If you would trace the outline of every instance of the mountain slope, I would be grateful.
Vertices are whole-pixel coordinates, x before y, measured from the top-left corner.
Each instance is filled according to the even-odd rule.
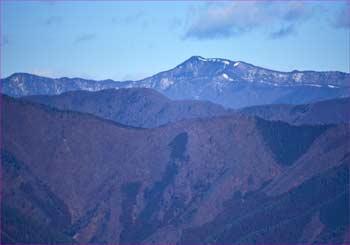
[[[21,176],[4,178],[2,204],[18,213],[22,213],[24,219],[53,230],[56,238],[50,241],[62,241],[61,234],[80,243],[115,243],[119,244],[144,243],[165,243],[169,244],[203,242],[230,244],[258,241],[258,243],[297,243],[302,240],[338,243],[344,242],[349,222],[338,217],[347,217],[347,196],[349,183],[348,172],[350,154],[348,145],[350,134],[349,125],[325,126],[292,126],[239,115],[202,119],[187,120],[152,129],[132,128],[82,113],[57,111],[48,107],[17,100],[4,96],[2,100],[3,109],[3,140],[2,151],[7,153],[2,163],[5,176]],[[5,231],[10,240],[3,237],[1,241],[35,243],[42,241],[37,236],[27,236],[25,241],[16,239],[16,234],[29,222],[17,222]],[[284,144],[287,148],[295,149],[290,133],[298,136],[298,140],[305,142],[286,156],[279,145]],[[2,210],[3,221],[9,218],[9,212]],[[300,170],[304,170],[302,178],[293,178]],[[51,221],[59,219],[61,223],[53,228]],[[279,128],[277,136],[271,128]],[[282,177],[292,172],[289,177]]]
[[[300,105],[292,105],[282,104],[258,106],[249,107],[238,110],[226,109],[213,103],[193,100],[194,101],[175,101],[167,99],[166,97],[151,89],[139,88],[131,88],[133,89],[105,90],[97,92],[79,91],[70,92],[54,96],[31,96],[21,98],[24,100],[47,105],[62,110],[69,110],[88,113],[126,125],[140,127],[156,127],[171,122],[193,118],[202,118],[229,115],[234,115],[238,113],[251,116],[257,116],[267,120],[287,122],[294,125],[307,124],[333,124],[350,122],[350,98],[335,99]]]
[[[283,103],[290,104],[300,104],[328,99],[346,97],[350,92],[350,74],[336,71],[325,72],[305,71],[279,72],[259,67],[240,61],[232,61],[225,59],[208,59],[198,56],[194,56],[170,70],[158,73],[153,76],[137,81],[115,82],[111,80],[98,81],[86,80],[78,78],[71,78],[50,79],[22,73],[18,73],[2,80],[2,93],[14,96],[21,96],[43,94],[58,94],[69,91],[78,90],[85,90],[94,91],[111,88],[123,88],[142,87],[155,89],[170,98],[175,99],[207,100],[227,107],[238,108],[255,105]]]
[[[141,127],[156,127],[171,122],[193,118],[201,118],[228,114],[232,112],[218,105],[209,102],[199,101],[172,101],[154,90],[143,88],[134,88],[130,89],[121,89],[117,90],[113,89],[96,92],[79,91],[69,92],[54,96],[32,96],[22,98],[25,100],[47,105],[62,110],[68,110],[94,114],[94,115],[130,126]]]
[[[239,110],[239,112],[248,115],[258,116],[267,120],[280,121],[287,122],[293,124],[330,124],[343,123],[350,122],[350,98],[345,98],[341,99],[337,99],[322,101],[314,103],[301,105],[288,105],[284,104],[278,105],[269,105],[249,107]]]
[[[28,241],[35,241],[38,243],[50,244],[51,243],[74,243],[73,239],[62,232],[70,223],[70,216],[65,205],[44,183],[34,176],[30,169],[26,165],[19,161],[9,152],[4,151],[1,153],[2,171],[2,183],[6,183],[6,187],[2,189],[2,220],[1,224],[2,236],[1,242],[5,244],[17,242],[22,243],[28,243]]]
[[[2,93],[12,96],[16,97],[30,95],[38,95],[42,94],[49,95],[58,94],[69,91],[83,90],[92,91],[98,91],[102,89],[115,88],[118,83],[114,81],[110,80],[97,81],[79,78],[69,78],[65,77],[56,79],[34,75],[35,74],[21,73],[15,73],[8,77],[1,80],[1,88]]]
[[[173,69],[155,75],[149,78],[131,83],[127,86],[139,86],[153,88],[173,99],[193,99],[208,100],[223,105],[227,107],[236,108],[255,105],[279,103],[298,104],[314,101],[345,96],[350,90],[349,84],[350,74],[339,72],[325,72],[303,71],[281,72],[271,70],[259,67],[240,61],[232,61],[225,59],[208,59],[198,56],[194,56]]]

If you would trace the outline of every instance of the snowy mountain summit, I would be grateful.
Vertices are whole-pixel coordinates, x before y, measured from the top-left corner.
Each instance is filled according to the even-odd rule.
[[[41,94],[57,94],[68,91],[79,90],[95,91],[112,88],[125,88],[142,87],[154,89],[173,99],[189,99],[206,100],[233,108],[255,105],[281,103],[298,104],[311,102],[319,100],[345,97],[350,94],[350,74],[336,71],[317,72],[313,71],[302,71],[280,72],[256,66],[242,61],[217,58],[206,58],[199,56],[193,56],[182,63],[171,69],[137,81],[116,82],[111,80],[97,81],[74,78],[62,78],[56,79],[41,77],[24,73],[16,73],[2,80],[2,92],[12,96],[19,96]]]

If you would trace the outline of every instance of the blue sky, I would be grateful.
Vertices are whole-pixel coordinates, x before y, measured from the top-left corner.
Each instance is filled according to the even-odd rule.
[[[350,61],[349,34],[350,29],[349,2],[319,2],[315,1],[295,2],[290,1],[284,2],[221,2],[149,1],[119,2],[115,1],[99,2],[66,1],[62,2],[28,1],[1,1],[1,76],[5,77],[15,72],[26,72],[53,77],[81,77],[95,79],[105,79],[109,78],[117,80],[139,79],[173,67],[194,55],[240,60],[268,68],[285,71],[297,70],[337,70],[349,72]]]

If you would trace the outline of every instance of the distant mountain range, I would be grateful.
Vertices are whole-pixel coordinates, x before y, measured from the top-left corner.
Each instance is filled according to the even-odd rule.
[[[74,244],[327,244],[350,244],[349,206],[350,130],[350,74],[339,72],[323,72],[305,71],[277,72],[243,62],[194,56],[174,68],[138,81],[117,82],[112,80],[96,81],[77,78],[47,78],[19,72],[1,80],[1,132],[2,136],[1,153],[2,196],[1,201],[1,244]]]
[[[291,124],[299,125],[304,124],[327,124],[350,123],[350,99],[348,96],[347,98],[335,99],[300,105],[277,104],[275,105],[267,105],[248,107],[238,111],[246,115],[251,115],[266,119],[266,120],[287,122]]]
[[[46,95],[42,95],[23,97],[21,99],[50,106],[57,109],[88,113],[123,124],[130,126],[150,128],[155,127],[169,123],[192,118],[202,118],[230,114],[232,111],[210,102],[190,100],[184,101],[177,101],[171,100],[153,89],[141,88],[131,88],[129,89],[111,89],[94,92],[84,91],[74,91],[52,96]]]
[[[259,67],[240,61],[232,61],[225,59],[209,59],[198,56],[194,56],[172,69],[138,81],[117,82],[110,80],[96,81],[77,78],[62,78],[56,79],[41,77],[24,73],[16,73],[2,80],[2,93],[15,97],[33,95],[49,95],[58,94],[69,91],[82,90],[95,91],[113,88],[130,88],[141,87],[154,89],[174,100],[206,100],[231,108],[240,108],[248,106],[267,104],[301,104],[329,99],[347,97],[350,93],[350,74],[336,71],[323,72],[305,71],[279,72]]]
[[[23,97],[20,99],[46,105],[61,110],[75,111],[92,114],[96,116],[114,121],[128,126],[150,128],[157,127],[169,123],[192,118],[204,118],[231,115],[242,114],[261,117],[267,120],[287,122],[291,124],[333,124],[350,122],[350,98],[335,99],[307,104],[301,105],[292,105],[282,104],[248,107],[239,110],[227,109],[219,105],[204,101],[190,100],[183,101],[179,100],[170,100],[155,90],[144,88],[132,88],[128,89],[114,89],[102,90],[97,92],[81,91],[74,91],[52,96],[48,95],[42,95]]]
[[[313,244],[349,244],[349,206],[350,124],[292,126],[286,123],[268,121],[255,117],[238,114],[201,119],[187,119],[156,128],[144,129],[127,126],[89,114],[71,111],[61,111],[44,105],[2,96],[2,202],[1,243],[48,243],[171,244]],[[119,90],[132,100],[139,101],[137,93],[144,90]],[[86,97],[96,100],[94,93],[78,93],[77,103],[88,104],[82,98]],[[167,101],[162,97],[145,90],[149,97],[162,101]],[[108,101],[106,94],[116,92],[108,90],[100,93],[101,101]],[[69,105],[71,93],[59,96]],[[92,103],[94,110],[99,107]]]

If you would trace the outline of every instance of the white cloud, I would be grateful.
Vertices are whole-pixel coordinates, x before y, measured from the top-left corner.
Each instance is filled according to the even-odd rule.
[[[290,34],[293,32],[288,32],[285,26],[289,26],[290,31],[292,26],[295,27],[308,19],[313,15],[315,8],[310,5],[300,2],[277,3],[247,2],[236,2],[234,3],[216,5],[212,4],[207,5],[204,9],[199,10],[198,13],[190,17],[185,35],[186,38],[208,39],[229,37],[243,34],[256,29],[262,29],[267,27],[276,29],[271,34],[279,31],[283,34],[283,27],[285,32]],[[286,36],[286,35],[276,35],[279,37]]]

